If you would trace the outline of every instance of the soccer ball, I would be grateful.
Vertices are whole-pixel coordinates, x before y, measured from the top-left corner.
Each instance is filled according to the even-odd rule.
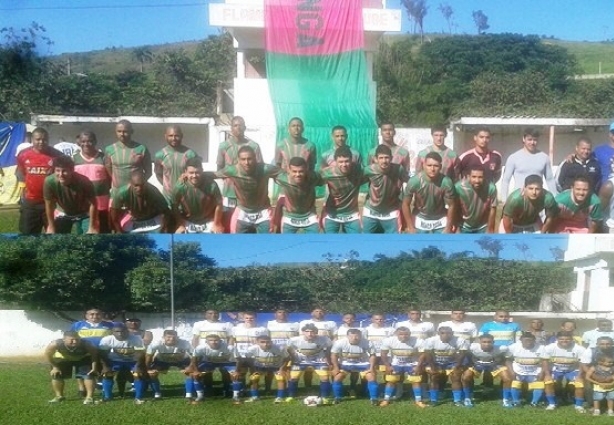
[[[303,400],[303,404],[309,407],[316,407],[322,405],[323,402],[321,397],[315,396],[308,396]]]

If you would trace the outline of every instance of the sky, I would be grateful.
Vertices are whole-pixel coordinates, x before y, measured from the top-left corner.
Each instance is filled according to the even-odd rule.
[[[33,20],[47,29],[46,34],[55,44],[39,53],[46,55],[97,50],[114,47],[129,47],[206,39],[207,35],[217,34],[220,28],[208,26],[208,4],[224,2],[221,0],[0,0],[0,27],[28,28]],[[614,23],[609,23],[614,13],[614,0],[428,0],[429,9],[424,22],[425,32],[448,32],[447,24],[438,8],[441,3],[448,4],[453,8],[454,33],[474,34],[476,30],[472,18],[472,11],[481,10],[489,17],[490,33],[508,32],[551,36],[566,40],[585,41],[601,41],[614,38]],[[412,26],[403,12],[403,32],[412,32]],[[399,0],[387,0],[387,8],[401,8]]]
[[[449,254],[465,251],[473,251],[475,256],[480,257],[487,256],[475,241],[485,235],[366,235],[328,235],[324,234],[307,235],[173,235],[174,242],[199,242],[205,255],[216,260],[218,267],[237,267],[255,264],[265,265],[269,264],[319,262],[326,261],[322,256],[327,253],[332,253],[336,261],[339,254],[342,260],[352,249],[359,253],[358,260],[372,261],[376,254],[383,254],[389,257],[397,257],[402,251],[409,252],[415,250],[419,251],[428,246],[434,246]],[[489,235],[500,240],[505,246],[499,258],[511,260],[554,261],[550,249],[555,247],[566,251],[568,243],[568,235]],[[160,249],[168,249],[171,243],[171,235],[149,235],[154,238]],[[524,253],[517,248],[518,244],[526,244],[529,249]]]

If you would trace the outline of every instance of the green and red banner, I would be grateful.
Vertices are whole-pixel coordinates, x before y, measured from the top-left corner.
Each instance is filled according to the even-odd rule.
[[[306,126],[305,137],[315,143],[319,153],[331,148],[331,128],[336,125],[344,125],[348,130],[348,144],[366,157],[369,149],[377,144],[377,131],[375,117],[375,96],[370,81],[364,49],[364,36],[361,0],[265,0],[265,36],[267,77],[276,118],[278,141],[286,137],[288,120],[295,116],[302,118]]]

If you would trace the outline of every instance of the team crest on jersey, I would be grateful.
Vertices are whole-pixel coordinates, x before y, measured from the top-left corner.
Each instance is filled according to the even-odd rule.
[[[593,173],[596,172],[596,168],[593,166],[589,167],[588,166],[588,171],[589,173]]]
[[[495,163],[491,163],[490,165],[489,163],[489,167],[491,171],[494,171],[496,167],[496,164]]]

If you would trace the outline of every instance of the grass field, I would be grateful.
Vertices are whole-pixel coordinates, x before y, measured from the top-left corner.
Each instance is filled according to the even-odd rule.
[[[8,207],[0,208],[0,234],[7,233],[18,233],[18,226],[19,212],[18,208]]]
[[[147,404],[136,406],[129,397],[102,405],[84,406],[76,394],[76,383],[71,380],[66,382],[66,401],[57,405],[49,405],[48,400],[52,398],[47,366],[40,364],[23,364],[1,363],[0,368],[0,422],[7,425],[38,424],[52,425],[59,424],[126,425],[151,423],[168,424],[208,423],[213,424],[366,424],[400,424],[410,422],[414,424],[524,424],[540,425],[559,424],[576,424],[580,421],[589,421],[593,424],[613,423],[612,418],[605,417],[595,418],[576,414],[571,406],[564,406],[553,412],[547,412],[541,408],[526,407],[513,409],[503,409],[496,400],[485,402],[478,400],[474,409],[455,407],[448,401],[438,406],[419,410],[408,400],[397,402],[386,408],[370,406],[366,399],[347,400],[339,405],[308,408],[299,403],[274,405],[272,397],[265,397],[260,402],[235,406],[227,399],[213,397],[196,406],[187,404],[183,398],[182,375],[174,369],[163,379],[163,391],[166,396],[163,400],[152,402],[149,394]]]

